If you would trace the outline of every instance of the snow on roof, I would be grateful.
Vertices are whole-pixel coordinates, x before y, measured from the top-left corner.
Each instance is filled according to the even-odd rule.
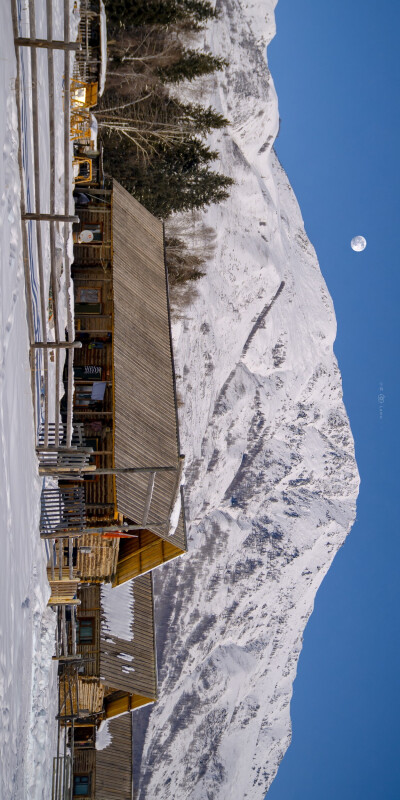
[[[101,588],[101,598],[104,617],[104,632],[108,634],[112,637],[116,637],[131,642],[133,637],[134,603],[132,589],[132,581],[128,581],[120,586],[114,588],[109,584],[103,584]]]
[[[169,534],[170,536],[174,534],[177,528],[179,522],[181,509],[181,494],[179,491],[177,494],[176,500],[171,513],[169,523]]]
[[[98,93],[101,97],[105,88],[107,65],[107,32],[106,15],[104,2],[100,0],[100,45],[101,61],[99,81],[99,89]]]
[[[168,532],[170,536],[174,534],[178,526],[181,512],[182,502],[182,489],[185,484],[185,472],[183,466],[182,469],[180,482],[179,489],[177,493],[175,501],[170,515],[169,522],[169,532]]]
[[[109,746],[112,741],[112,737],[111,733],[109,729],[109,720],[103,720],[99,727],[97,731],[96,738],[96,750],[102,750]]]
[[[130,662],[133,661],[133,655],[121,652],[121,653],[118,654],[117,658]]]

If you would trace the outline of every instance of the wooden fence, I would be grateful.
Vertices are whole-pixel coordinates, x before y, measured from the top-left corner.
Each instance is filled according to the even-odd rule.
[[[37,38],[35,0],[29,0],[27,13],[23,24],[23,11],[20,0],[11,0],[14,38],[17,55],[17,77],[16,82],[19,141],[19,162],[21,181],[21,210],[23,254],[29,338],[30,342],[32,390],[36,433],[42,424],[44,444],[48,443],[50,417],[54,417],[56,430],[59,423],[59,405],[62,374],[61,352],[65,349],[68,366],[66,444],[71,445],[72,427],[73,378],[74,347],[79,344],[74,342],[75,331],[71,306],[71,260],[68,250],[71,225],[76,220],[71,209],[70,88],[72,73],[71,53],[81,46],[70,40],[70,24],[71,6],[69,0],[63,0],[64,40],[55,40],[53,34],[53,0],[46,0],[47,37]],[[56,126],[54,52],[61,50],[64,54],[64,94],[63,127],[64,197],[61,210],[56,208]],[[59,294],[56,246],[56,232],[62,233],[59,225],[63,226],[63,248],[64,300],[67,311],[67,335],[62,331],[59,316]],[[47,208],[41,206],[41,191],[44,165],[41,161],[40,142],[44,124],[48,125],[49,151],[46,155],[50,166]],[[47,53],[48,117],[40,107],[38,72],[38,50],[45,48]],[[44,267],[43,225],[49,225],[50,261],[50,294],[47,288]],[[24,146],[24,136],[33,142],[32,153],[33,191],[27,191],[28,179]],[[54,339],[48,339],[48,316],[49,294],[52,299],[54,323]],[[54,394],[50,398],[49,365],[51,352],[54,360],[55,381]],[[32,113],[23,115],[21,111],[31,104]],[[28,53],[29,77],[25,68],[26,49]],[[36,305],[36,288],[38,292],[38,302]]]

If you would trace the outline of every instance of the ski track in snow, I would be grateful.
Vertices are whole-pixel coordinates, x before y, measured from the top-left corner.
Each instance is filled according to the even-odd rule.
[[[228,69],[203,82],[202,102],[211,104],[232,122],[224,132],[215,132],[208,143],[220,152],[220,170],[236,179],[227,202],[207,209],[202,220],[216,231],[216,248],[192,307],[180,311],[173,328],[179,392],[185,402],[180,411],[182,452],[186,454],[186,492],[189,555],[157,570],[155,584],[158,658],[160,675],[159,700],[150,713],[138,712],[135,725],[137,770],[135,777],[139,800],[200,800],[263,799],[291,739],[290,702],[305,625],[312,610],[316,591],[354,521],[359,481],[352,436],[343,403],[340,373],[332,350],[337,328],[333,307],[313,248],[306,235],[297,201],[272,148],[280,125],[277,100],[264,49],[275,33],[274,0],[219,0],[220,20],[209,25],[202,45],[229,60]]]

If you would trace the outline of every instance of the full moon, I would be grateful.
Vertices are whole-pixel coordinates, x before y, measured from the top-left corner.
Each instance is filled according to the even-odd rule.
[[[363,251],[365,248],[367,244],[366,240],[363,236],[359,235],[352,238],[351,243],[351,247],[354,251],[359,252]]]

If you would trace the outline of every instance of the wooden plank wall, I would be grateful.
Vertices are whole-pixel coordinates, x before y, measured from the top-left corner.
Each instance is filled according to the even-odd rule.
[[[82,601],[77,611],[77,617],[78,621],[83,618],[91,618],[93,621],[93,642],[90,644],[77,643],[77,651],[84,657],[84,674],[87,676],[100,676],[100,587],[95,585],[91,586],[79,586],[78,597]]]
[[[67,685],[66,687],[61,680],[59,688],[60,700],[62,711],[62,715],[67,715],[76,714],[78,710],[78,698],[79,700],[79,710],[85,709],[91,714],[95,714],[99,713],[103,710],[104,694],[104,687],[96,677],[87,677],[78,675],[78,697],[77,699],[76,683],[72,684],[69,692]]]
[[[132,794],[132,714],[128,713],[109,722],[109,729],[112,739],[111,744],[104,749],[96,752],[96,777],[95,781],[96,791],[96,800],[131,800]]]
[[[97,677],[87,677],[79,676],[79,705],[80,709],[87,710],[91,714],[101,713],[103,709],[104,697],[104,686],[99,681]]]
[[[119,545],[119,539],[107,539],[95,534],[84,534],[79,540],[79,546],[91,547],[91,554],[82,553],[79,549],[77,560],[77,570],[80,574],[82,582],[86,581],[96,583],[109,580],[116,574]]]

